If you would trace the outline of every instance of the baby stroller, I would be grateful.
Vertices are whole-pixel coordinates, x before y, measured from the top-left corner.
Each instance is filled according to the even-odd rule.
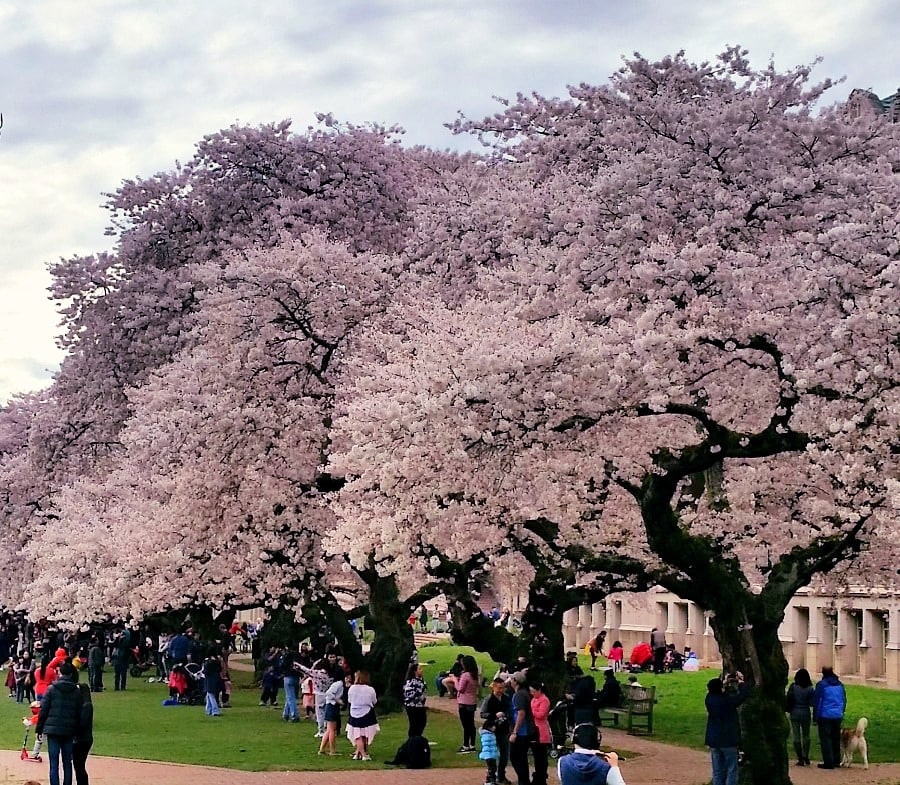
[[[175,700],[180,704],[197,705],[205,702],[205,693],[203,682],[202,668],[195,663],[178,663],[173,666],[169,677],[170,699]]]
[[[132,651],[132,656],[129,671],[131,676],[136,678],[142,676],[148,670],[155,667],[155,662],[146,653],[142,651],[140,647],[135,647]]]
[[[645,642],[641,642],[636,645],[631,652],[629,668],[627,669],[631,672],[640,672],[648,669],[652,666],[654,657],[653,652],[649,644]]]
[[[551,742],[549,752],[549,758],[556,759],[573,751],[570,722],[569,720],[571,709],[569,702],[565,700],[559,700],[547,715],[548,722],[551,732]]]

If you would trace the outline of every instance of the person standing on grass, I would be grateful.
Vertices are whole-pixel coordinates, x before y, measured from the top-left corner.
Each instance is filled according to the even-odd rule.
[[[218,701],[218,697],[222,689],[222,663],[216,651],[214,651],[205,661],[202,669],[204,681],[204,687],[206,694],[206,700],[205,713],[209,716],[221,716],[220,707]]]
[[[509,760],[509,745],[511,706],[511,697],[508,691],[506,682],[501,677],[494,677],[490,687],[491,692],[483,701],[480,712],[481,719],[492,720],[499,754],[496,782],[502,785],[509,785],[506,775],[506,770]]]
[[[340,719],[340,713],[344,692],[344,679],[335,679],[325,693],[325,718],[326,728],[319,747],[318,754],[322,755],[327,754],[332,756],[336,755],[336,741]]]
[[[377,702],[377,697],[374,689],[369,683],[369,672],[361,670],[356,673],[354,684],[348,688],[349,717],[347,725],[347,736],[356,749],[352,756],[353,760],[370,761],[369,746],[374,738],[380,730],[375,713],[374,708]]]
[[[549,751],[552,739],[548,718],[550,710],[550,701],[545,692],[544,683],[533,679],[530,684],[531,701],[530,706],[531,714],[536,730],[536,737],[532,742],[532,750],[534,769],[531,780],[531,785],[547,785]]]
[[[92,638],[90,647],[88,653],[88,667],[89,683],[90,689],[96,692],[103,692],[103,669],[105,662],[105,653],[98,636]]]
[[[514,689],[511,704],[513,725],[510,731],[510,762],[517,776],[518,785],[530,785],[530,773],[528,759],[530,744],[534,728],[530,710],[531,698],[527,685],[527,678],[525,673],[520,670],[511,675],[510,681]]]
[[[817,723],[823,762],[817,766],[823,769],[836,769],[841,761],[840,739],[842,722],[846,708],[846,693],[843,685],[830,666],[823,666],[822,671],[822,678],[815,687],[813,707],[813,720]]]
[[[476,748],[475,744],[477,732],[475,722],[475,715],[479,685],[479,675],[477,663],[472,655],[464,655],[462,662],[463,670],[457,681],[456,690],[456,698],[459,717],[462,729],[462,743],[457,753],[470,753],[475,752]]]
[[[93,710],[91,688],[85,684],[79,684],[78,688],[81,696],[82,702],[79,730],[74,740],[73,753],[73,765],[76,785],[89,785],[89,778],[86,768],[86,761],[93,743]]]
[[[607,634],[606,630],[601,630],[598,634],[589,641],[588,650],[591,660],[590,670],[595,671],[597,670],[596,664],[598,657],[603,656],[603,648]]]
[[[72,785],[74,738],[81,733],[82,697],[75,680],[76,672],[72,664],[64,663],[59,666],[58,678],[48,689],[42,700],[35,733],[40,737],[46,736],[48,748],[50,785],[60,785],[60,759],[62,760],[63,778],[63,785]]]
[[[706,708],[708,714],[705,739],[705,743],[710,749],[712,772],[712,785],[738,785],[738,749],[740,744],[741,732],[738,708],[748,697],[750,691],[745,684],[743,674],[738,672],[725,680],[718,678],[711,679],[707,685],[708,693],[705,700]]]
[[[650,645],[653,655],[653,669],[655,673],[660,674],[664,672],[664,662],[667,645],[665,632],[655,627],[651,630],[650,641]]]
[[[426,700],[427,687],[423,677],[423,670],[420,663],[411,663],[408,669],[405,682],[403,686],[403,701],[408,720],[408,737],[422,736],[427,723]]]
[[[298,696],[300,671],[299,651],[294,647],[288,647],[283,654],[281,665],[285,697],[282,717],[283,721],[299,722]]]
[[[325,694],[333,682],[338,678],[342,678],[342,674],[333,673],[326,658],[319,658],[310,669],[300,664],[301,672],[313,679],[315,711],[317,729],[314,738],[323,738],[326,730],[325,707]]]

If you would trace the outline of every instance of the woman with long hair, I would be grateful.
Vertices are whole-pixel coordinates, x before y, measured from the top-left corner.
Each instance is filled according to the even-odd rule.
[[[346,733],[348,738],[354,745],[356,749],[352,756],[354,760],[370,761],[369,746],[376,735],[380,730],[376,717],[374,709],[377,702],[377,697],[374,689],[370,684],[370,677],[368,671],[361,670],[356,673],[354,684],[349,687],[347,697],[349,708],[349,716]]]
[[[790,718],[793,742],[798,759],[797,766],[809,766],[811,711],[815,693],[809,672],[804,668],[800,668],[795,674],[793,682],[787,689],[785,706]]]
[[[548,717],[550,710],[550,700],[546,694],[544,683],[538,680],[532,680],[529,685],[531,696],[531,713],[538,736],[531,746],[533,756],[534,770],[531,780],[531,785],[547,785],[549,751],[552,738]]]
[[[426,684],[423,678],[423,670],[420,663],[411,663],[408,669],[405,682],[403,686],[403,701],[408,719],[408,737],[419,736],[423,734],[427,722],[426,703]]]
[[[343,701],[344,685],[344,679],[335,678],[325,693],[325,704],[324,715],[326,727],[325,732],[322,737],[318,753],[320,755],[328,754],[332,756],[336,755],[335,745],[338,725],[340,721],[340,712]]]
[[[479,673],[477,663],[473,656],[465,655],[462,660],[463,670],[457,681],[457,694],[456,698],[459,717],[462,729],[462,744],[459,749],[458,753],[470,753],[476,750],[475,742],[476,734],[475,715],[479,685]]]

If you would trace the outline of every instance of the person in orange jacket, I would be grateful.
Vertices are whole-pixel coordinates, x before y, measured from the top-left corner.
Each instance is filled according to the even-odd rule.
[[[65,649],[61,647],[56,650],[54,658],[49,659],[49,653],[45,653],[40,664],[34,671],[34,686],[36,702],[40,703],[48,689],[57,678],[59,666],[66,662],[68,655]],[[40,761],[43,736],[37,733],[31,758]]]

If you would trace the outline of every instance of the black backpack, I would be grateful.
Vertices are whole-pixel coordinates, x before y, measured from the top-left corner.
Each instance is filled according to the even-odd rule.
[[[428,739],[422,736],[412,736],[402,743],[396,752],[394,759],[386,762],[392,765],[402,765],[409,769],[422,769],[431,767],[431,753]]]

